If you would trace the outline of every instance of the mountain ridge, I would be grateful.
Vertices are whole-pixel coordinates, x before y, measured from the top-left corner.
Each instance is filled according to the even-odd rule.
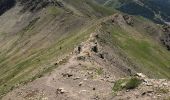
[[[85,100],[90,99],[101,99],[106,100],[122,97],[117,96],[116,98],[113,92],[122,94],[126,91],[130,91],[123,99],[129,98],[135,91],[139,91],[139,95],[143,94],[140,87],[145,89],[146,85],[140,85],[135,89],[130,90],[123,87],[123,89],[119,91],[115,91],[112,89],[120,79],[125,78],[125,81],[129,81],[129,77],[134,77],[138,73],[143,73],[150,78],[154,78],[154,82],[158,82],[167,84],[170,77],[169,71],[170,71],[169,65],[170,53],[167,49],[169,45],[169,29],[168,25],[157,24],[153,19],[147,19],[138,15],[126,13],[114,8],[106,7],[107,4],[103,5],[101,1],[99,5],[96,1],[86,0],[55,0],[55,2],[50,1],[30,0],[27,1],[23,0],[19,0],[16,4],[9,9],[6,9],[4,13],[0,16],[0,66],[0,98],[6,100],[12,98],[17,100],[20,99],[54,99],[71,99],[76,100],[85,97]],[[157,86],[144,91],[146,94],[151,95],[146,91],[152,91],[153,96],[143,96],[152,99],[155,95],[157,99],[169,98],[168,95],[169,92],[165,93],[160,92],[161,96],[157,96],[158,90],[152,90],[158,87]],[[168,90],[170,86],[166,85],[167,86],[161,86],[161,90],[165,88]],[[121,0],[122,3],[130,2],[132,1]],[[142,84],[148,83],[146,81],[142,79]],[[163,77],[167,81],[160,81]],[[152,83],[152,79],[148,79],[148,82]],[[119,7],[120,3],[113,5]],[[138,96],[133,95],[135,99]],[[105,90],[103,94],[102,88]]]

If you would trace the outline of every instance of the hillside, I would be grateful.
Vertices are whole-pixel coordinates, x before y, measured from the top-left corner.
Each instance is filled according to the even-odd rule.
[[[71,2],[66,0],[63,8],[57,5],[50,4],[43,9],[36,10],[32,11],[29,10],[31,8],[26,7],[28,10],[25,10],[25,5],[21,6],[19,2],[14,7],[3,14],[0,18],[0,25],[1,23],[0,31],[1,35],[0,40],[0,47],[1,45],[0,52],[0,81],[0,94],[7,92],[18,84],[22,84],[35,78],[41,76],[41,74],[46,72],[49,70],[58,67],[53,64],[59,59],[71,52],[76,45],[85,39],[86,39],[89,33],[95,29],[90,25],[92,20],[98,19],[93,12],[97,12],[91,7],[85,3],[83,8],[78,8],[78,3]],[[86,11],[83,9],[89,7]],[[89,16],[92,12],[93,16]],[[90,10],[91,12],[87,11]],[[23,11],[24,8],[24,13]]]
[[[105,100],[120,99],[122,98],[113,94],[113,88],[118,79],[132,77],[138,73],[143,73],[148,76],[148,82],[153,81],[153,88],[148,88],[154,91],[152,96],[143,95],[152,100],[155,95],[157,99],[165,99],[169,98],[169,92],[170,86],[168,85],[160,87],[169,91],[165,93],[160,93],[161,97],[156,95],[160,94],[154,89],[160,86],[155,86],[154,80],[150,79],[149,78],[155,79],[155,82],[159,82],[167,84],[170,77],[170,51],[168,51],[169,45],[169,26],[156,23],[155,16],[151,18],[147,16],[143,16],[140,11],[135,11],[141,15],[137,14],[129,13],[119,9],[133,1],[123,1],[115,0],[116,3],[111,3],[112,1],[105,2],[102,0],[98,0],[99,4],[97,2],[89,0],[17,0],[13,2],[9,0],[0,0],[0,6],[1,10],[0,17],[0,97],[4,100],[12,99],[15,100],[25,100],[29,99],[33,100],[38,99],[61,100],[65,99],[72,100],[80,100],[82,97],[85,100],[97,99]],[[141,95],[141,88],[144,88],[144,92],[150,91],[145,89],[145,85],[141,84],[135,91],[131,90],[127,96],[134,95],[133,99],[136,97],[133,92],[138,91]],[[161,19],[168,21],[169,13],[160,8],[160,10],[167,16],[161,17]],[[11,5],[6,5],[6,1],[12,3]],[[107,8],[112,4],[114,4],[113,8]],[[157,80],[162,78],[166,81]],[[118,93],[121,94],[127,90],[123,91]]]

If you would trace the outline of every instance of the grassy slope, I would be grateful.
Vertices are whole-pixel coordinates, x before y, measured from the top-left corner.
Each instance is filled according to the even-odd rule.
[[[90,5],[85,3],[85,6],[81,7],[77,1],[75,6],[74,2],[65,0],[65,4],[66,3],[75,9],[70,9],[69,7],[64,10],[60,8],[54,7],[48,7],[41,12],[46,14],[37,19],[33,19],[28,26],[21,31],[14,35],[8,34],[0,34],[0,39],[2,48],[0,48],[0,98],[4,94],[16,87],[22,84],[24,84],[37,78],[57,67],[53,64],[57,62],[57,61],[73,51],[74,47],[84,40],[88,38],[89,34],[94,31],[96,26],[93,26],[96,21],[98,16],[96,17],[96,13],[104,13],[103,15],[112,13],[106,9],[104,10],[97,5],[89,2]],[[77,13],[77,10],[82,13],[81,16]],[[93,18],[90,17],[86,15],[93,15]],[[52,32],[48,32],[48,30],[52,30]],[[94,12],[88,12],[92,10]],[[85,8],[88,6],[90,8]],[[84,2],[83,0],[80,3]]]
[[[148,32],[146,35],[146,30],[138,30],[138,28],[136,26],[132,27],[128,26],[124,29],[117,25],[112,25],[110,26],[106,26],[105,25],[104,30],[110,31],[112,34],[112,41],[113,45],[120,49],[120,50],[123,54],[127,56],[128,60],[129,58],[131,62],[137,66],[133,68],[138,72],[140,72],[144,73],[150,77],[155,78],[166,78],[170,79],[170,52],[165,49],[159,42],[154,39],[153,38]],[[137,19],[140,20],[140,25],[142,25],[144,20],[143,20],[139,18]]]

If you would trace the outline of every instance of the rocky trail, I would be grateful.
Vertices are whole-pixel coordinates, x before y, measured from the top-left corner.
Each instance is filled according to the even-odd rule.
[[[112,90],[111,88],[113,83],[115,79],[115,77],[112,73],[102,66],[105,64],[103,59],[102,58],[102,57],[97,55],[98,49],[96,46],[97,44],[93,42],[91,42],[93,37],[90,38],[90,39],[85,42],[81,44],[81,48],[77,47],[74,52],[70,55],[68,62],[63,65],[59,66],[55,71],[51,72],[51,74],[36,80],[31,83],[27,84],[27,85],[13,91],[3,98],[3,100],[7,100],[11,98],[14,100],[21,100],[25,99],[34,100],[38,99],[47,100],[77,100],[88,100],[92,99],[96,100],[101,99],[111,99],[112,95]]]
[[[109,52],[109,46],[104,46],[98,41],[99,35],[100,24],[108,20],[112,20],[118,15],[111,15],[113,16],[106,17],[101,19],[89,26],[89,28],[94,26],[98,26],[95,32],[90,35],[89,39],[77,46],[74,51],[64,58],[54,64],[59,66],[59,67],[50,73],[40,78],[39,78],[32,82],[18,88],[10,92],[1,99],[4,100],[170,100],[170,82],[166,80],[162,80],[150,79],[145,76],[141,74],[136,75],[143,81],[137,88],[133,89],[118,91],[115,96],[112,89],[115,82],[123,77],[126,77],[132,75],[128,71],[129,69],[125,67],[119,65],[119,59],[115,60],[115,64],[113,64],[108,60],[113,56],[115,57],[113,52]],[[61,61],[66,63],[63,63],[60,65]],[[65,61],[67,57],[68,61]]]
[[[0,100],[170,100],[170,28],[169,24],[170,20],[170,14],[168,9],[170,9],[170,0],[102,0],[0,0]]]
[[[106,17],[101,19],[94,23],[90,26],[88,27],[90,28],[94,26],[99,26],[96,28],[96,32],[92,33],[87,41],[83,42],[78,46],[75,49],[71,54],[56,62],[55,65],[57,65],[67,58],[69,58],[67,62],[60,66],[50,74],[36,80],[22,87],[17,89],[6,95],[3,99],[3,100],[7,100],[12,98],[14,100],[21,100],[26,99],[33,100],[38,99],[47,100],[45,99],[52,100],[88,100],[92,99],[94,100],[103,99],[103,100],[112,98],[112,89],[113,83],[119,76],[123,76],[127,75],[125,74],[118,68],[113,65],[108,61],[105,59],[104,50],[105,52],[107,48],[103,48],[97,41],[98,35],[97,31],[99,31],[101,23],[112,19],[116,15],[111,15],[113,16]]]

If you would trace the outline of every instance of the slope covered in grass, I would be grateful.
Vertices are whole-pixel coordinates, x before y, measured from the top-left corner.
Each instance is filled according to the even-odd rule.
[[[170,56],[170,52],[164,47],[162,45],[157,39],[155,39],[153,34],[152,32],[152,36],[151,33],[144,28],[138,28],[138,25],[130,26],[124,23],[125,24],[119,23],[120,21],[116,24],[110,25],[106,25],[104,28],[104,30],[106,30],[110,32],[112,36],[112,41],[109,41],[121,51],[123,55],[126,55],[127,59],[131,59],[129,60],[136,66],[133,66],[133,70],[134,69],[138,72],[142,72],[149,76],[149,77],[156,78],[170,78]],[[142,27],[142,24],[147,25],[146,22],[147,20],[143,21],[145,20],[138,18],[136,19],[140,22],[133,22],[135,23],[139,23]],[[151,26],[153,27],[157,27],[158,30],[159,28],[159,26]],[[157,33],[153,33],[158,35],[160,31],[156,31],[159,32]]]
[[[5,24],[0,27],[0,47],[1,45],[0,52],[0,98],[9,91],[14,89],[14,88],[24,84],[33,80],[39,77],[57,67],[55,63],[64,58],[66,62],[68,56],[73,50],[75,46],[76,46],[86,39],[87,39],[90,33],[95,30],[96,24],[94,24],[98,18],[110,13],[101,14],[108,10],[99,10],[100,6],[98,6],[97,11],[94,6],[98,5],[91,2],[87,3],[84,1],[80,2],[76,2],[76,5],[74,4],[75,2],[65,0],[61,3],[63,3],[64,7],[53,5],[49,5],[38,11],[32,12],[25,10],[22,13],[22,6],[17,4],[14,8],[12,8],[1,16],[0,15],[1,24]],[[82,2],[84,2],[84,6],[80,6]],[[95,15],[100,14],[100,17]],[[94,12],[88,12],[92,10]],[[91,16],[87,15],[93,15]]]

